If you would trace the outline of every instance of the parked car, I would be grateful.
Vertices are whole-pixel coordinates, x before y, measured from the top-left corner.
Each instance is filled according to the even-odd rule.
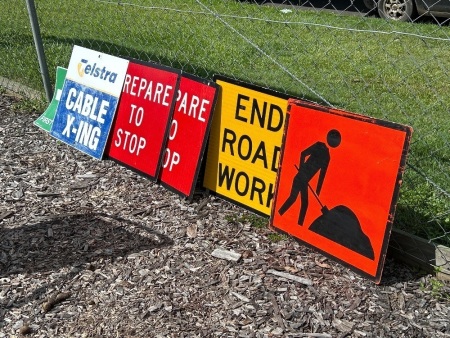
[[[450,18],[450,0],[364,0],[365,5],[372,10],[376,8],[380,16],[380,17],[399,21],[410,21],[420,15]]]

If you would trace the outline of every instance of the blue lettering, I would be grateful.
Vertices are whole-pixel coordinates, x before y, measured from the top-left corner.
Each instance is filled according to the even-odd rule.
[[[89,61],[85,59],[81,59],[81,63],[78,66],[78,71],[80,76],[83,76],[85,74],[92,76],[96,78],[98,77],[102,80],[107,80],[111,83],[115,83],[116,80],[118,75],[117,73],[107,70],[105,66],[102,68],[97,67],[97,62],[92,65],[87,62]],[[85,64],[84,69],[82,65],[82,64]]]
[[[99,77],[99,70],[100,69],[96,68],[96,64],[94,64],[94,73],[92,75],[95,77]]]

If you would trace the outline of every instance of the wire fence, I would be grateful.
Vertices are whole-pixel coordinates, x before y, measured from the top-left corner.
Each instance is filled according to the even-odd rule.
[[[403,12],[393,12],[388,0],[380,0],[379,9],[371,0],[339,1],[312,0],[308,1],[137,0],[121,1],[99,0],[37,0],[35,5],[52,84],[56,66],[67,67],[73,45],[78,45],[115,55],[160,63],[209,79],[216,73],[330,106],[409,125],[415,129],[396,215],[394,227],[415,235],[434,245],[450,246],[450,36],[449,19],[439,18],[428,11],[424,14],[419,6],[405,2]],[[0,4],[0,52],[0,85],[14,91],[44,97],[41,69],[37,60],[26,4],[3,0]],[[401,20],[381,19],[390,14]],[[404,23],[401,14],[410,20]]]

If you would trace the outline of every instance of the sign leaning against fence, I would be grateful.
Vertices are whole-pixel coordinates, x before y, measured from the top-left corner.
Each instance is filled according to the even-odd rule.
[[[174,190],[185,197],[192,198],[194,191],[210,128],[212,115],[218,92],[216,83],[207,81],[187,74],[182,74],[174,112],[164,156],[160,177],[161,183],[166,186]]]
[[[121,92],[129,61],[113,56],[78,46],[74,46],[61,95],[51,130],[51,135],[73,147],[97,159],[102,158]]]
[[[271,220],[271,225],[317,248],[323,252],[334,257],[377,282],[380,280],[387,249],[403,172],[412,132],[410,127],[294,100],[289,100],[288,118]]]
[[[62,92],[63,87],[67,72],[67,68],[59,67],[58,65],[56,72],[56,78],[55,89],[54,94],[52,100],[47,108],[44,112],[33,124],[42,129],[47,132],[50,132],[59,102]]]
[[[129,65],[117,114],[108,146],[107,154],[111,158],[142,173],[151,178],[157,179],[168,133],[175,103],[176,94],[178,89],[180,75],[180,71],[168,67],[132,60]]]
[[[280,152],[288,97],[280,93],[223,77],[216,76],[215,81],[220,87],[219,96],[213,118],[208,149],[204,182],[204,187],[251,210],[264,215],[270,215],[270,208],[273,197],[278,166],[278,160]]]

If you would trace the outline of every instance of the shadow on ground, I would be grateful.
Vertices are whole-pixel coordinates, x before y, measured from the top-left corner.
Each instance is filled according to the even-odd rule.
[[[413,267],[397,260],[393,258],[388,254],[389,258],[385,262],[383,270],[382,277],[380,282],[380,286],[394,286],[400,283],[406,283],[419,280],[421,277],[426,276],[428,272],[418,267]]]
[[[152,229],[128,220],[113,216],[100,213],[92,214],[78,214],[60,215],[35,224],[9,229],[0,229],[0,277],[5,277],[12,274],[23,273],[46,272],[57,270],[63,267],[78,266],[82,264],[92,262],[100,258],[111,259],[125,256],[145,250],[172,245],[173,241],[168,237]]]

